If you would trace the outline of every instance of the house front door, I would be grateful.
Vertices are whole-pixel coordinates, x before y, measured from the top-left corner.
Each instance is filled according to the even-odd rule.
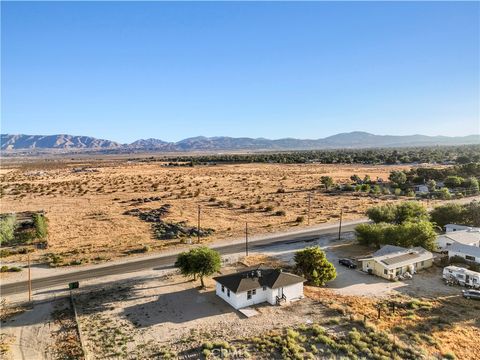
[[[278,288],[278,296],[280,299],[283,295],[283,286],[282,288]]]

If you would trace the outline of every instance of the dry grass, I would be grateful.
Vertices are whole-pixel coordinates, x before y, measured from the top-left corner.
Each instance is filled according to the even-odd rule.
[[[392,169],[405,169],[405,166],[312,165],[293,165],[259,164],[185,167],[169,168],[157,163],[138,163],[119,160],[110,162],[74,163],[63,161],[23,165],[10,164],[1,171],[2,191],[1,212],[45,210],[49,221],[49,248],[46,252],[60,253],[67,263],[72,260],[100,261],[124,255],[128,252],[148,245],[154,252],[179,241],[158,241],[153,238],[150,225],[135,217],[122,215],[124,211],[137,207],[146,208],[155,208],[167,203],[172,205],[171,213],[165,217],[167,221],[185,221],[192,226],[196,226],[198,205],[201,205],[201,226],[215,229],[215,234],[204,241],[241,236],[248,221],[251,234],[271,232],[300,225],[295,221],[299,216],[305,216],[307,209],[307,190],[318,189],[321,175],[329,175],[339,182],[346,182],[352,174],[370,175],[372,179],[379,177],[386,179]],[[344,208],[344,220],[361,217],[367,208],[383,200],[354,193],[333,196],[316,191],[312,201],[311,212],[311,225],[338,219],[340,206]],[[138,205],[132,199],[159,196],[161,200]],[[95,171],[74,172],[73,168],[84,166]],[[285,216],[275,216],[275,211],[285,211]]]
[[[313,299],[318,300],[341,315],[346,315],[362,320],[366,316],[369,322],[374,324],[379,329],[387,331],[395,335],[397,339],[408,344],[415,344],[425,349],[430,355],[438,357],[442,354],[453,353],[457,359],[474,359],[480,350],[480,346],[477,340],[480,335],[480,306],[464,299],[459,296],[439,297],[432,299],[418,299],[403,295],[399,295],[388,300],[354,296],[340,295],[330,290],[323,288],[305,287],[305,295]],[[388,304],[391,300],[406,307],[404,308],[397,307],[394,314]],[[378,306],[381,306],[381,318],[378,320]]]

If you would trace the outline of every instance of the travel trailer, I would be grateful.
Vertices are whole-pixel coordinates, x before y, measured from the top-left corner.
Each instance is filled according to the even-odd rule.
[[[464,268],[453,266],[449,266],[444,268],[443,273],[443,278],[447,284],[464,286],[476,288],[480,288],[480,273],[469,270]]]

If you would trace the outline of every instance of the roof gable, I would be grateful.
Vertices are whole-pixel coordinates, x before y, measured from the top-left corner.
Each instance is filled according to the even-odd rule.
[[[305,279],[297,275],[281,271],[280,269],[266,268],[262,266],[252,268],[239,272],[212,278],[216,281],[226,287],[231,291],[235,293],[239,293],[260,288],[265,286],[274,289],[280,287],[291,285],[299,283],[303,283]]]

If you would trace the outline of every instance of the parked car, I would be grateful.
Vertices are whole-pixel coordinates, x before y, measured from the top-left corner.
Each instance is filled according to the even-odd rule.
[[[480,300],[480,291],[478,290],[462,290],[463,297],[467,299],[473,299]]]
[[[353,261],[349,259],[343,258],[345,259],[339,259],[339,263],[342,265],[353,269],[357,267],[357,266],[354,261]]]

